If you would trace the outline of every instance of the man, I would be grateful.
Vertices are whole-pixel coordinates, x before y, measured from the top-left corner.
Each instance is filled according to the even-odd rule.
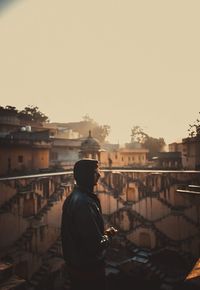
[[[66,262],[73,290],[90,289],[101,290],[105,289],[105,267],[104,262],[105,250],[108,246],[112,238],[116,234],[117,230],[112,227],[104,231],[104,224],[101,211],[101,206],[98,198],[94,192],[94,187],[97,183],[100,176],[98,165],[98,161],[94,159],[81,159],[74,166],[74,177],[76,184],[73,191],[66,199],[63,205],[61,232],[63,253],[64,258]]]

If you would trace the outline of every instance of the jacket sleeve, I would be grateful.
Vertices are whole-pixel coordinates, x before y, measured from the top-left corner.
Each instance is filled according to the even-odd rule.
[[[104,235],[101,230],[98,223],[98,219],[102,219],[102,218],[101,214],[96,206],[90,203],[86,202],[84,202],[79,205],[76,211],[76,213],[74,213],[74,226],[75,226],[78,233],[78,237],[80,241],[79,243],[80,247],[83,247],[87,253],[87,254],[92,255],[96,255],[101,254],[101,253],[109,244],[110,240],[107,235]]]

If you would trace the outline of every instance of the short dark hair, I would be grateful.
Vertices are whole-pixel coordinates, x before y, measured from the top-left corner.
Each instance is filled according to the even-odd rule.
[[[97,169],[98,165],[98,160],[94,159],[85,158],[80,160],[75,163],[73,171],[74,175],[74,179],[76,180],[77,184],[83,185],[88,183],[89,182],[90,182],[92,174],[93,174],[95,169]]]

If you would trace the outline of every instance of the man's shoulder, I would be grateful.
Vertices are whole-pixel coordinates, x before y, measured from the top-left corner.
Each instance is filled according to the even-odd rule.
[[[80,189],[75,188],[65,200],[64,204],[63,205],[65,208],[67,205],[71,206],[75,206],[75,205],[77,206],[81,204],[85,203],[85,204],[89,202],[88,196],[84,193],[79,190]]]

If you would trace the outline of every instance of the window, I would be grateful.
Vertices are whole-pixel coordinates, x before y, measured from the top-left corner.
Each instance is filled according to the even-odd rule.
[[[23,157],[24,156],[20,155],[18,157],[18,162],[21,163],[23,162]]]

